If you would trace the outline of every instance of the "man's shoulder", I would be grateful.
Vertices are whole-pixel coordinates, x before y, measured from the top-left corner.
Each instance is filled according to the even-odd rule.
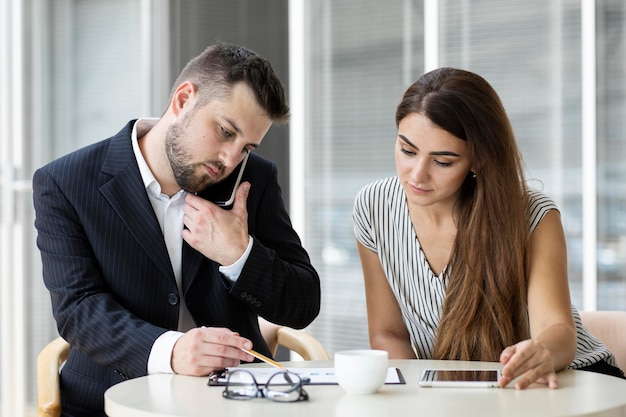
[[[252,167],[264,169],[277,169],[276,164],[270,160],[259,154],[255,152],[251,152],[247,164],[248,167]]]
[[[81,166],[92,168],[100,165],[112,147],[120,150],[117,152],[126,153],[130,150],[132,153],[132,146],[130,142],[130,135],[132,130],[132,126],[135,121],[133,120],[126,125],[123,129],[113,136],[90,144],[85,145],[53,160],[44,165],[42,169],[49,171],[75,169]]]
[[[255,183],[257,186],[263,184],[277,180],[278,174],[278,168],[276,164],[270,160],[254,152],[251,152],[242,177],[242,181],[249,181]]]

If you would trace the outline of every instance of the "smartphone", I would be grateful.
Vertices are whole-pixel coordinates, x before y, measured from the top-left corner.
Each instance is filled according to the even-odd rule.
[[[497,369],[426,369],[422,373],[419,382],[419,386],[430,387],[481,387],[498,388],[498,381],[501,376],[501,371]]]
[[[224,180],[206,189],[203,193],[209,200],[225,209],[231,209],[234,203],[236,191],[241,181],[246,164],[251,152],[247,151],[243,160],[235,170]]]

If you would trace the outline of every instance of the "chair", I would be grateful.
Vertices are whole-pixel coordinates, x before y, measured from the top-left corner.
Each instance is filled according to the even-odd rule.
[[[584,326],[594,335],[603,342],[608,349],[614,354],[618,365],[622,370],[626,370],[626,311],[580,311],[580,315]]]
[[[279,345],[284,347],[298,354],[305,360],[329,360],[330,357],[324,347],[316,338],[302,330],[297,330],[289,327],[277,325],[269,322],[263,319],[259,318],[259,323],[261,332],[269,347],[274,356]]]
[[[70,346],[63,338],[59,337],[52,341],[41,350],[38,356],[37,363],[38,417],[59,417],[61,413],[60,390],[59,372],[70,351]],[[298,354],[305,360],[327,360],[331,358],[319,341],[304,331],[278,325],[259,319],[261,331],[273,354],[275,354],[278,344]]]
[[[46,345],[40,352],[37,359],[37,380],[38,402],[38,417],[59,417],[61,413],[59,371],[69,354],[70,350],[70,346],[63,338],[58,337]]]

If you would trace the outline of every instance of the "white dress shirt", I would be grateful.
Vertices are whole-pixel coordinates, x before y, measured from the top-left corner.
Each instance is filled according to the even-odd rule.
[[[181,189],[171,197],[161,192],[161,187],[150,170],[139,148],[138,138],[143,136],[158,122],[158,118],[141,118],[135,124],[132,131],[131,138],[133,149],[148,196],[160,225],[173,269],[179,293],[180,305],[178,327],[178,331],[167,331],[157,338],[152,347],[148,362],[148,374],[161,373],[173,373],[171,366],[171,356],[175,343],[184,333],[196,326],[184,302],[182,286],[182,253],[183,241],[182,236],[185,199],[187,192]],[[233,282],[237,280],[250,253],[253,241],[250,236],[247,249],[241,257],[232,265],[219,267],[220,273]]]

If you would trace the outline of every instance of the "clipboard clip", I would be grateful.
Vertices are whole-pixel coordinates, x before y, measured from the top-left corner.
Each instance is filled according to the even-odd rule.
[[[220,369],[222,370],[218,370],[212,371],[209,375],[209,377],[207,385],[215,386],[216,385],[223,385],[225,384],[228,377],[228,369]]]

